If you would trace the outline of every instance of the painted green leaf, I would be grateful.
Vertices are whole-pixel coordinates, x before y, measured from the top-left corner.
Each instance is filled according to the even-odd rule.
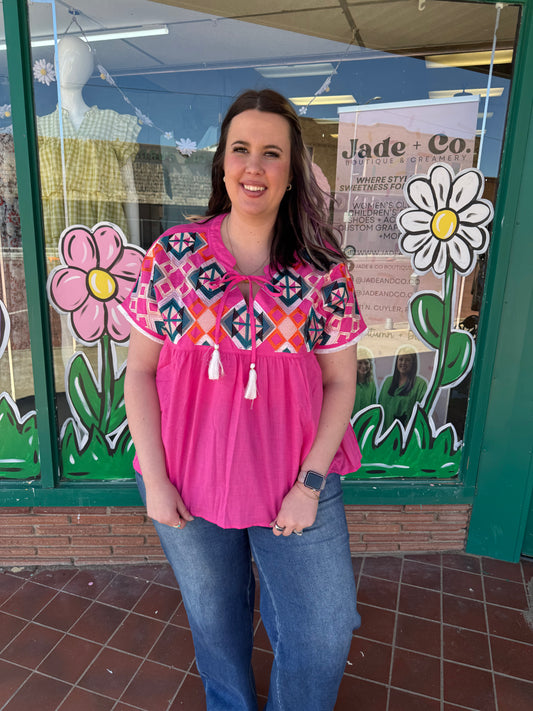
[[[362,449],[362,465],[358,471],[346,476],[346,480],[409,478],[449,479],[457,475],[461,454],[461,448],[458,444],[453,425],[447,425],[434,437],[426,413],[417,404],[417,411],[407,434],[405,445],[401,449],[401,431],[398,424],[392,428],[386,438],[376,444],[375,435],[379,428],[381,414],[378,407],[372,408],[361,414],[355,421],[358,437],[366,437],[367,446]]]
[[[36,425],[36,415],[33,414],[22,422],[16,404],[3,395],[0,399],[0,478],[21,479],[38,478],[40,474],[40,467],[37,430]]]
[[[93,427],[97,427],[99,422],[100,396],[94,376],[88,362],[83,354],[78,353],[71,359],[68,376],[68,389],[73,411],[75,412],[84,426],[89,430]]]
[[[124,456],[131,457],[131,461],[133,464],[133,459],[135,452],[133,441],[128,427],[126,426],[116,442],[115,449],[118,453],[120,451]]]
[[[445,363],[443,370],[443,377],[441,382],[441,386],[449,385],[455,382],[465,375],[471,367],[474,351],[474,342],[472,337],[467,331],[452,331],[450,335]]]
[[[423,293],[415,296],[410,302],[410,309],[412,321],[412,326],[422,340],[429,346],[438,350],[440,343],[440,338],[443,327],[444,313],[444,305],[442,300],[438,295],[431,293]]]
[[[357,438],[363,456],[366,451],[371,452],[375,446],[375,438],[382,419],[382,409],[377,405],[364,411],[357,416],[353,424],[353,428]]]
[[[111,406],[111,411],[109,427],[109,432],[113,432],[119,428],[123,424],[126,419],[126,413],[124,399],[124,390],[125,370],[124,368],[113,384],[113,390]]]
[[[121,479],[131,479],[134,475],[132,465],[134,453],[133,447],[127,445],[129,432],[122,432],[116,445],[112,447],[105,436],[96,428],[91,428],[87,439],[83,447],[80,447],[73,420],[69,420],[65,428],[61,452],[62,470],[62,478],[68,480],[78,480],[107,481]]]

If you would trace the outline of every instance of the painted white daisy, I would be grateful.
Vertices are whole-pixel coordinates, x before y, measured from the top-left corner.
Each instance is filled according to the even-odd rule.
[[[174,132],[168,131],[163,134],[163,135],[166,140],[173,140],[174,136],[173,133]]]
[[[486,252],[489,242],[489,233],[486,226],[492,219],[493,209],[490,202],[481,198],[484,182],[482,173],[475,169],[465,169],[455,176],[453,171],[447,164],[439,164],[431,167],[426,176],[413,176],[405,185],[405,198],[412,207],[403,210],[397,217],[397,222],[402,234],[399,241],[400,250],[404,253],[410,255],[415,272],[422,274],[432,270],[439,277],[445,273],[451,262],[459,274],[466,276],[475,266],[475,255]]]
[[[9,118],[11,115],[11,104],[5,104],[0,106],[0,118]]]
[[[151,119],[146,115],[142,113],[139,109],[135,108],[135,113],[138,119],[141,124],[149,126],[153,126],[153,123]]]
[[[191,156],[197,149],[197,142],[193,141],[188,138],[182,138],[176,141],[176,146],[181,154],[185,156]]]
[[[35,80],[48,86],[54,81],[56,80],[56,73],[53,65],[49,62],[47,62],[44,58],[35,61],[33,67],[33,75]]]
[[[116,86],[116,82],[106,69],[102,65],[98,64],[97,66],[98,70],[100,73],[100,78],[108,83],[113,86]]]

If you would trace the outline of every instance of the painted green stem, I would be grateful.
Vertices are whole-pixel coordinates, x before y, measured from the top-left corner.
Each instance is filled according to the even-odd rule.
[[[112,350],[113,347],[111,338],[106,333],[102,338],[99,344],[102,362],[101,391],[99,427],[101,433],[108,434],[112,412],[113,393],[114,383],[113,353]]]
[[[447,357],[449,340],[450,334],[452,330],[452,309],[454,289],[455,275],[453,264],[449,264],[445,273],[443,288],[443,306],[444,304],[442,323],[440,333],[440,342],[438,350],[438,357],[437,366],[434,372],[433,379],[427,391],[421,406],[429,418],[431,412],[436,399],[439,393],[444,373],[444,369]]]

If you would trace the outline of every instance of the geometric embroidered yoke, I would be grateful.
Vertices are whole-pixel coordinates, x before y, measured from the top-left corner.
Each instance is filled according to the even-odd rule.
[[[246,280],[236,271],[234,258],[224,245],[220,231],[223,214],[204,223],[176,226],[166,231],[146,253],[135,288],[121,306],[133,325],[145,335],[162,345],[156,380],[161,402],[163,439],[169,478],[177,487],[193,515],[201,516],[223,527],[267,526],[276,516],[283,497],[292,486],[316,433],[322,400],[321,371],[314,353],[332,352],[354,345],[366,329],[358,308],[351,277],[344,264],[335,265],[328,273],[302,262],[281,270],[265,267],[264,274],[254,281],[261,288],[246,302],[237,285]],[[360,464],[360,452],[351,426],[346,433],[329,471],[345,474],[356,470]],[[219,379],[208,377],[214,349],[219,351],[221,371]],[[251,366],[256,372],[256,399],[246,399]],[[139,471],[137,458],[133,465]]]

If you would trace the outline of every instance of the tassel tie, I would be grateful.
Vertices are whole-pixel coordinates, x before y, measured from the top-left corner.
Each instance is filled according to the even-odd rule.
[[[244,398],[252,401],[257,398],[256,342],[256,325],[254,311],[254,302],[253,287],[255,283],[261,287],[268,284],[274,294],[279,294],[283,291],[278,287],[271,284],[265,276],[242,275],[234,271],[227,273],[211,282],[211,285],[215,288],[226,285],[217,313],[214,335],[214,344],[208,367],[208,376],[210,380],[218,380],[224,373],[220,355],[220,348],[219,344],[221,321],[228,296],[232,289],[237,288],[243,282],[248,282],[249,295],[247,306],[247,311],[250,322],[251,334],[251,359],[249,368],[248,381],[245,389]]]

